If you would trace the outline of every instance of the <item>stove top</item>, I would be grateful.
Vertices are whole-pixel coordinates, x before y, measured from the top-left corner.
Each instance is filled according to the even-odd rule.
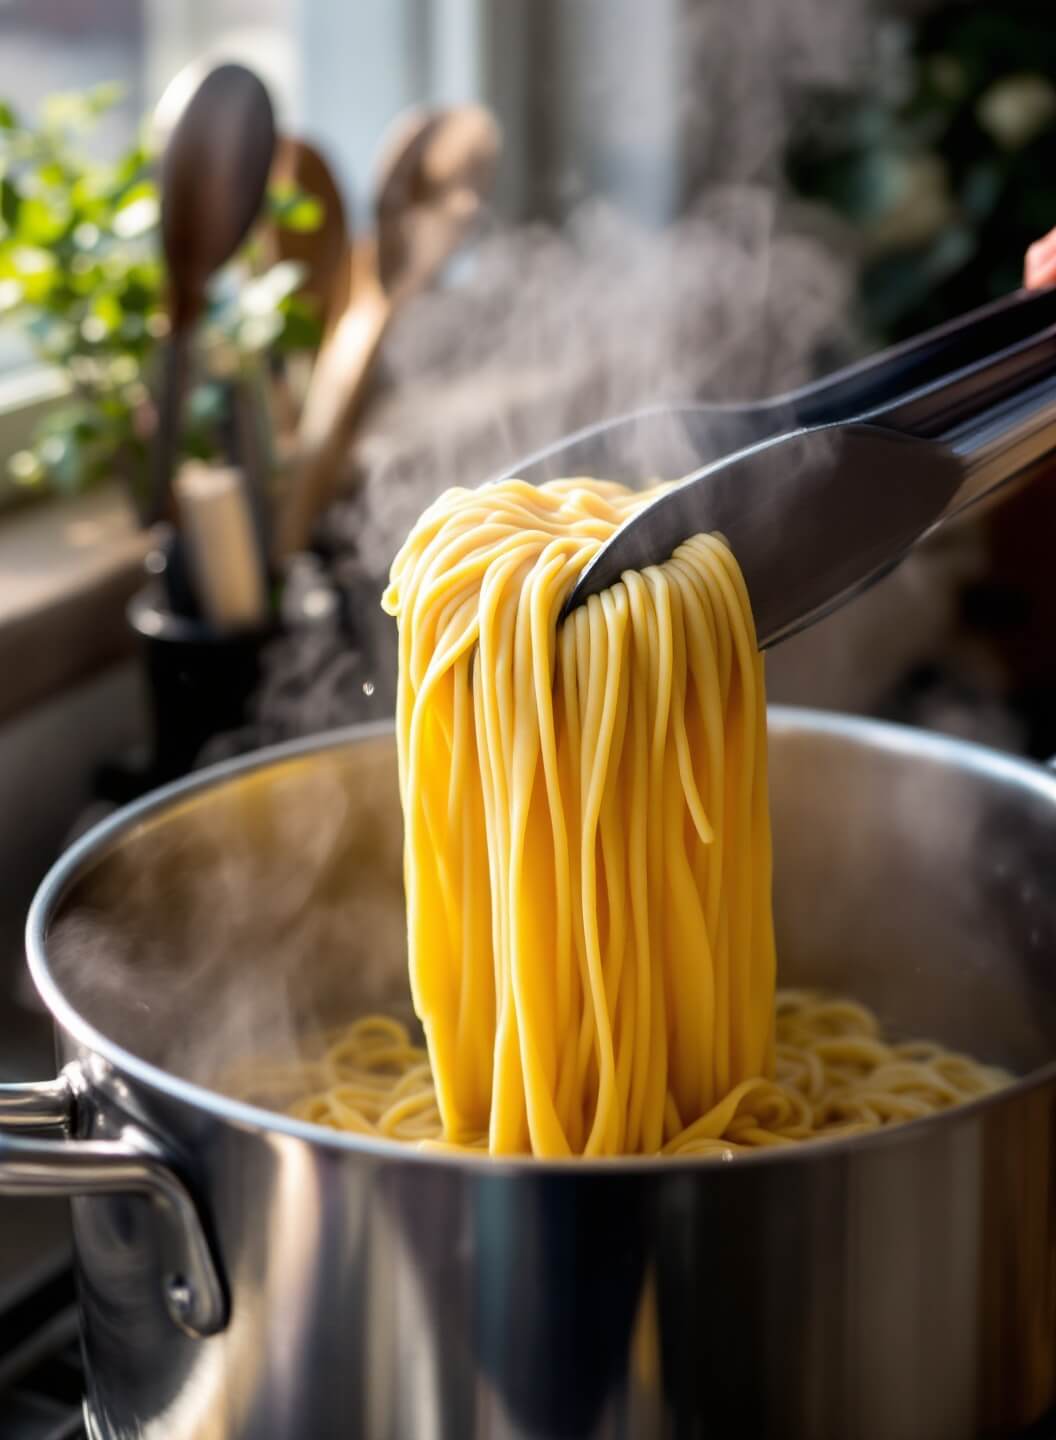
[[[67,1252],[54,1255],[50,1264],[36,1266],[35,1283],[17,1298],[9,1294],[0,1316],[0,1434],[7,1440],[85,1440],[82,1418],[83,1372],[79,1341],[74,1279]]]

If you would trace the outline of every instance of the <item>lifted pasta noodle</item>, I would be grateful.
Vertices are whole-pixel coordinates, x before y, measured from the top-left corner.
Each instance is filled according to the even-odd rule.
[[[516,480],[445,494],[422,516],[395,561],[384,604],[399,622],[398,755],[404,822],[411,994],[428,1049],[415,1045],[398,1021],[370,1016],[339,1033],[316,1064],[269,1075],[270,1094],[316,1123],[414,1142],[544,1157],[721,1153],[862,1131],[927,1114],[999,1086],[1001,1075],[932,1045],[886,1043],[872,1014],[854,1003],[775,991],[764,679],[746,587],[734,557],[719,536],[697,535],[660,566],[634,572],[557,623],[575,578],[614,529],[657,494],[580,478],[535,487]]]

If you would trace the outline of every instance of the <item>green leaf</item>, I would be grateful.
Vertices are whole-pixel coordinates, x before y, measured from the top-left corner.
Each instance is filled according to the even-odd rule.
[[[22,197],[16,184],[10,177],[5,175],[0,181],[0,216],[6,228],[12,231],[17,226]]]
[[[15,112],[10,103],[5,101],[0,101],[0,130],[9,131],[17,129],[18,123]]]
[[[90,256],[78,253],[72,259],[65,279],[72,294],[78,297],[89,298],[105,283],[105,273],[102,265]]]
[[[45,162],[38,169],[36,178],[40,184],[50,188],[62,187],[66,182],[68,174],[66,167],[57,159]]]
[[[108,201],[107,188],[107,177],[104,171],[97,167],[88,167],[71,180],[69,195],[71,207],[86,220],[91,220],[109,228],[111,206]]]
[[[8,110],[0,113],[0,313],[14,316],[40,357],[66,370],[79,400],[55,414],[32,449],[22,453],[23,483],[41,483],[65,490],[81,489],[120,463],[143,477],[148,453],[135,419],[146,395],[143,377],[154,374],[160,337],[166,332],[164,298],[166,278],[158,241],[158,192],[150,158],[140,140],[112,162],[100,163],[81,154],[82,135],[117,98],[118,87],[103,87],[92,92],[53,97],[45,102],[42,122],[21,130]],[[241,264],[228,267],[225,284],[211,287],[207,322],[202,328],[202,383],[190,398],[187,414],[188,444],[204,456],[218,453],[226,383],[261,347],[293,348],[318,344],[319,321],[296,293],[305,272],[298,264],[277,265],[254,279],[244,251]],[[288,190],[281,200],[284,222],[301,231],[313,230],[324,216],[318,200]]]
[[[126,197],[130,189],[146,181],[153,185],[153,162],[151,157],[141,144],[137,144],[115,162],[106,178],[105,188],[112,204],[117,205]]]
[[[325,207],[318,198],[306,196],[295,200],[281,207],[277,220],[282,228],[298,233],[310,233],[319,229],[325,219]]]
[[[90,311],[91,317],[99,322],[103,329],[104,334],[108,334],[118,329],[121,325],[123,318],[123,311],[120,303],[113,293],[105,292],[97,293],[92,302]]]
[[[314,306],[302,297],[294,296],[283,302],[281,309],[282,317],[282,329],[275,342],[276,348],[284,354],[304,350],[315,350],[319,345],[322,333],[321,319]]]
[[[163,277],[160,265],[135,264],[118,276],[111,271],[110,280],[120,297],[124,311],[145,316],[159,308],[161,304]]]
[[[18,213],[18,224],[19,238],[31,246],[47,247],[62,236],[68,227],[70,216],[68,208],[48,202],[38,196],[23,196]]]
[[[15,278],[21,283],[25,300],[38,301],[47,295],[55,280],[56,268],[56,258],[45,248],[21,245],[12,249],[11,258]]]

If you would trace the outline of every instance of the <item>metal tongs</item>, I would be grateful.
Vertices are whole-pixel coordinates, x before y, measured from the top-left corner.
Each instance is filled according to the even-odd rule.
[[[562,614],[615,583],[625,571],[664,562],[683,541],[700,532],[721,532],[737,556],[750,591],[760,649],[765,649],[821,618],[892,569],[919,538],[1056,451],[1056,293],[1056,289],[1013,295],[795,392],[753,405],[663,408],[630,415],[578,433],[533,456],[515,473],[534,482],[583,473],[637,483],[682,473],[686,478],[617,530],[580,575]]]

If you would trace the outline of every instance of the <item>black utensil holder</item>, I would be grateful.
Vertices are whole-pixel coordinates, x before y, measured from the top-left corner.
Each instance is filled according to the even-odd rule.
[[[249,719],[249,705],[260,681],[263,646],[275,632],[274,625],[220,631],[206,622],[174,613],[166,604],[161,584],[151,583],[135,595],[129,605],[128,620],[141,639],[149,687],[154,748],[149,767],[149,786],[165,783],[189,772],[206,743],[217,735],[242,728]]]

